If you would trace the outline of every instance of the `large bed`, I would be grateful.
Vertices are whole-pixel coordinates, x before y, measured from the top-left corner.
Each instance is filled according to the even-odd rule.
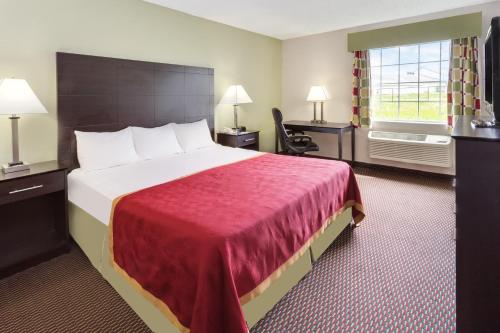
[[[115,209],[121,198],[162,185],[167,185],[216,170],[223,170],[228,173],[232,165],[275,158],[263,153],[214,145],[196,151],[163,158],[146,160],[94,172],[86,172],[77,167],[75,131],[113,131],[134,125],[151,127],[173,122],[190,122],[205,118],[213,134],[213,70],[209,69],[59,53],[58,58],[58,81],[59,159],[66,162],[72,170],[68,177],[70,209],[70,233],[94,266],[154,332],[164,332],[189,331],[189,327],[179,324],[175,314],[163,302],[116,265],[111,241],[113,233],[109,223],[116,214]],[[355,217],[357,223],[362,217],[362,202],[350,200],[335,209],[326,217],[322,217],[321,227],[309,236],[285,263],[276,269],[253,290],[240,300],[246,325],[250,328],[260,319],[312,268],[312,264]],[[339,164],[323,165],[337,167],[352,178],[352,169],[340,162],[330,162]],[[207,328],[198,331],[211,331]]]

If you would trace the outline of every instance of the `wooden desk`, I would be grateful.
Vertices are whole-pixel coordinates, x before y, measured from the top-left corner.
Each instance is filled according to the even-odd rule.
[[[284,127],[287,129],[299,131],[310,132],[314,132],[336,134],[338,137],[338,159],[341,160],[343,159],[343,137],[344,133],[351,132],[351,144],[352,162],[354,165],[355,159],[355,128],[352,124],[348,123],[337,123],[329,122],[324,124],[314,123],[307,121],[292,120],[283,122]],[[276,131],[275,136],[275,152],[277,153],[279,148],[278,143],[278,134]]]

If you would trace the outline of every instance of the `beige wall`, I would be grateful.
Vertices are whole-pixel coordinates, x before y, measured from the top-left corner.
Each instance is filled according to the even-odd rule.
[[[22,117],[20,124],[21,158],[31,162],[56,159],[57,121],[55,52],[60,51],[159,62],[211,67],[215,68],[215,97],[218,102],[228,85],[235,83],[242,83],[255,103],[242,106],[240,114],[240,123],[248,127],[262,130],[262,149],[269,150],[273,147],[274,131],[270,109],[281,103],[281,41],[187,15],[137,0],[0,0],[0,77],[26,78],[49,112],[49,115],[30,115]],[[11,160],[10,124],[7,116],[0,116],[0,164]],[[216,110],[216,128],[232,125],[232,107],[217,105]]]
[[[351,110],[352,54],[347,51],[347,33],[391,26],[481,11],[483,12],[483,38],[486,33],[491,17],[500,14],[500,1],[490,4],[472,7],[403,20],[345,30],[336,31],[283,41],[282,100],[283,111],[285,119],[300,119],[307,120],[312,119],[312,105],[305,101],[310,85],[325,84],[331,95],[331,100],[325,103],[327,121],[350,122]],[[453,174],[454,168],[437,168],[370,159],[368,153],[367,129],[357,130],[356,143],[356,159],[363,162],[392,165],[407,168],[411,168],[434,172]],[[447,127],[443,125],[431,125],[388,123],[373,123],[373,129],[407,132],[435,134],[448,134]],[[310,133],[319,144],[321,149],[319,155],[337,157],[337,142],[336,137],[331,135]],[[351,141],[347,137],[344,150],[349,157],[351,151],[347,148]]]

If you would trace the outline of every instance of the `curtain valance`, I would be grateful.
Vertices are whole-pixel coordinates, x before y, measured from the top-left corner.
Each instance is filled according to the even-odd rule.
[[[415,23],[391,27],[348,34],[348,49],[350,52],[375,48],[395,46],[428,42],[441,40],[462,38],[466,37],[481,36],[482,28],[482,12],[469,14]]]

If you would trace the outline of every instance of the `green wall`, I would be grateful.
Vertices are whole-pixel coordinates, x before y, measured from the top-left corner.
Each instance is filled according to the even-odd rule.
[[[26,78],[48,110],[49,115],[26,115],[20,121],[21,158],[30,162],[56,159],[57,127],[56,76],[55,52],[59,51],[112,57],[210,67],[215,68],[215,99],[217,104],[229,84],[242,83],[255,103],[243,105],[240,111],[240,123],[250,128],[261,129],[261,149],[270,151],[273,147],[274,130],[270,109],[281,104],[281,41],[184,14],[138,0],[0,0],[0,78],[9,77]],[[0,164],[11,160],[10,124],[7,116],[0,115]],[[216,128],[221,129],[232,124],[232,106],[217,105],[215,110]]]

